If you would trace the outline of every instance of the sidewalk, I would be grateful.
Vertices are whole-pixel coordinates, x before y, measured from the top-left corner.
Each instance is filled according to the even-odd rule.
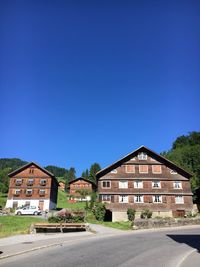
[[[22,254],[26,252],[48,247],[61,245],[61,244],[66,242],[70,242],[87,238],[94,236],[95,235],[90,232],[73,232],[69,233],[60,233],[40,234],[18,235],[0,239],[0,259],[6,258],[12,256]]]
[[[102,236],[105,235],[120,234],[125,233],[124,231],[103,226],[99,225],[91,224],[90,225],[91,232],[85,231],[87,232],[79,232],[57,233],[41,233],[35,234],[19,235],[3,238],[0,239],[0,259],[1,259],[21,254],[31,251],[49,247],[62,245],[64,243],[68,242],[72,242],[93,237],[97,234]]]

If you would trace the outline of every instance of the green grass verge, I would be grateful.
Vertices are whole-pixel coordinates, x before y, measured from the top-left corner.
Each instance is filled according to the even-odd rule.
[[[4,237],[13,235],[24,234],[28,234],[29,232],[30,225],[33,223],[39,222],[43,222],[45,220],[40,218],[34,217],[25,217],[15,216],[0,216],[0,237]]]
[[[122,230],[130,230],[132,229],[131,222],[127,221],[128,222],[112,222],[98,221],[96,220],[93,213],[92,212],[88,212],[86,217],[86,221],[89,223],[102,225],[108,227],[110,227]]]
[[[57,208],[63,208],[80,209],[84,209],[86,204],[84,203],[86,202],[79,202],[73,203],[69,203],[67,198],[68,194],[64,191],[59,189],[58,192]]]
[[[0,206],[2,206],[4,208],[6,204],[7,196],[7,194],[5,193],[0,193]]]

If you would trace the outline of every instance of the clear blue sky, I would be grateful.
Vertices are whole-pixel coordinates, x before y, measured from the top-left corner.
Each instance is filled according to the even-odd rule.
[[[200,1],[167,1],[114,1],[75,1],[41,1],[0,0],[0,7],[0,153],[0,157],[17,157],[29,161],[35,161],[44,166],[50,164],[68,168],[73,165],[79,174],[94,162],[98,162],[104,167],[140,146],[145,145],[158,152],[169,149],[177,136],[200,130],[200,15]]]

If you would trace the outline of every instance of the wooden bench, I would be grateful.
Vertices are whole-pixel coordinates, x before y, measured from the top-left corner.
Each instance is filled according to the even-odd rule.
[[[34,229],[37,234],[37,230],[42,230],[42,229],[46,230],[50,229],[54,230],[58,230],[59,229],[63,234],[63,230],[88,230],[88,224],[82,223],[35,223],[33,226],[32,230]]]

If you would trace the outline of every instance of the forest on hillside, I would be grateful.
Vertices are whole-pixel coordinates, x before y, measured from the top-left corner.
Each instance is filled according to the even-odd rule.
[[[8,192],[9,184],[9,178],[8,174],[13,171],[19,168],[28,163],[29,162],[16,158],[0,158],[0,193],[6,193]],[[73,166],[68,169],[52,165],[48,165],[43,167],[52,173],[53,173],[58,180],[59,181],[61,180],[65,182],[66,186],[67,189],[68,187],[68,183],[72,180],[76,179],[76,170]],[[95,163],[91,165],[91,167],[82,173],[82,176],[90,180],[95,183],[96,183],[96,172],[98,172],[101,168],[99,164]]]
[[[191,132],[187,135],[180,136],[174,141],[170,150],[162,152],[161,155],[172,161],[193,175],[191,179],[191,184],[192,190],[194,194],[194,201],[197,197],[196,191],[200,186],[200,132]],[[8,173],[22,166],[28,162],[15,158],[0,158],[0,192],[7,193],[8,191],[9,180]],[[70,181],[76,178],[76,168],[72,167],[68,169],[63,168],[52,165],[49,165],[44,168],[53,173],[59,180],[63,180],[66,184],[66,189],[69,182]],[[98,163],[94,163],[87,169],[82,172],[82,176],[96,183],[96,173],[102,168]]]

